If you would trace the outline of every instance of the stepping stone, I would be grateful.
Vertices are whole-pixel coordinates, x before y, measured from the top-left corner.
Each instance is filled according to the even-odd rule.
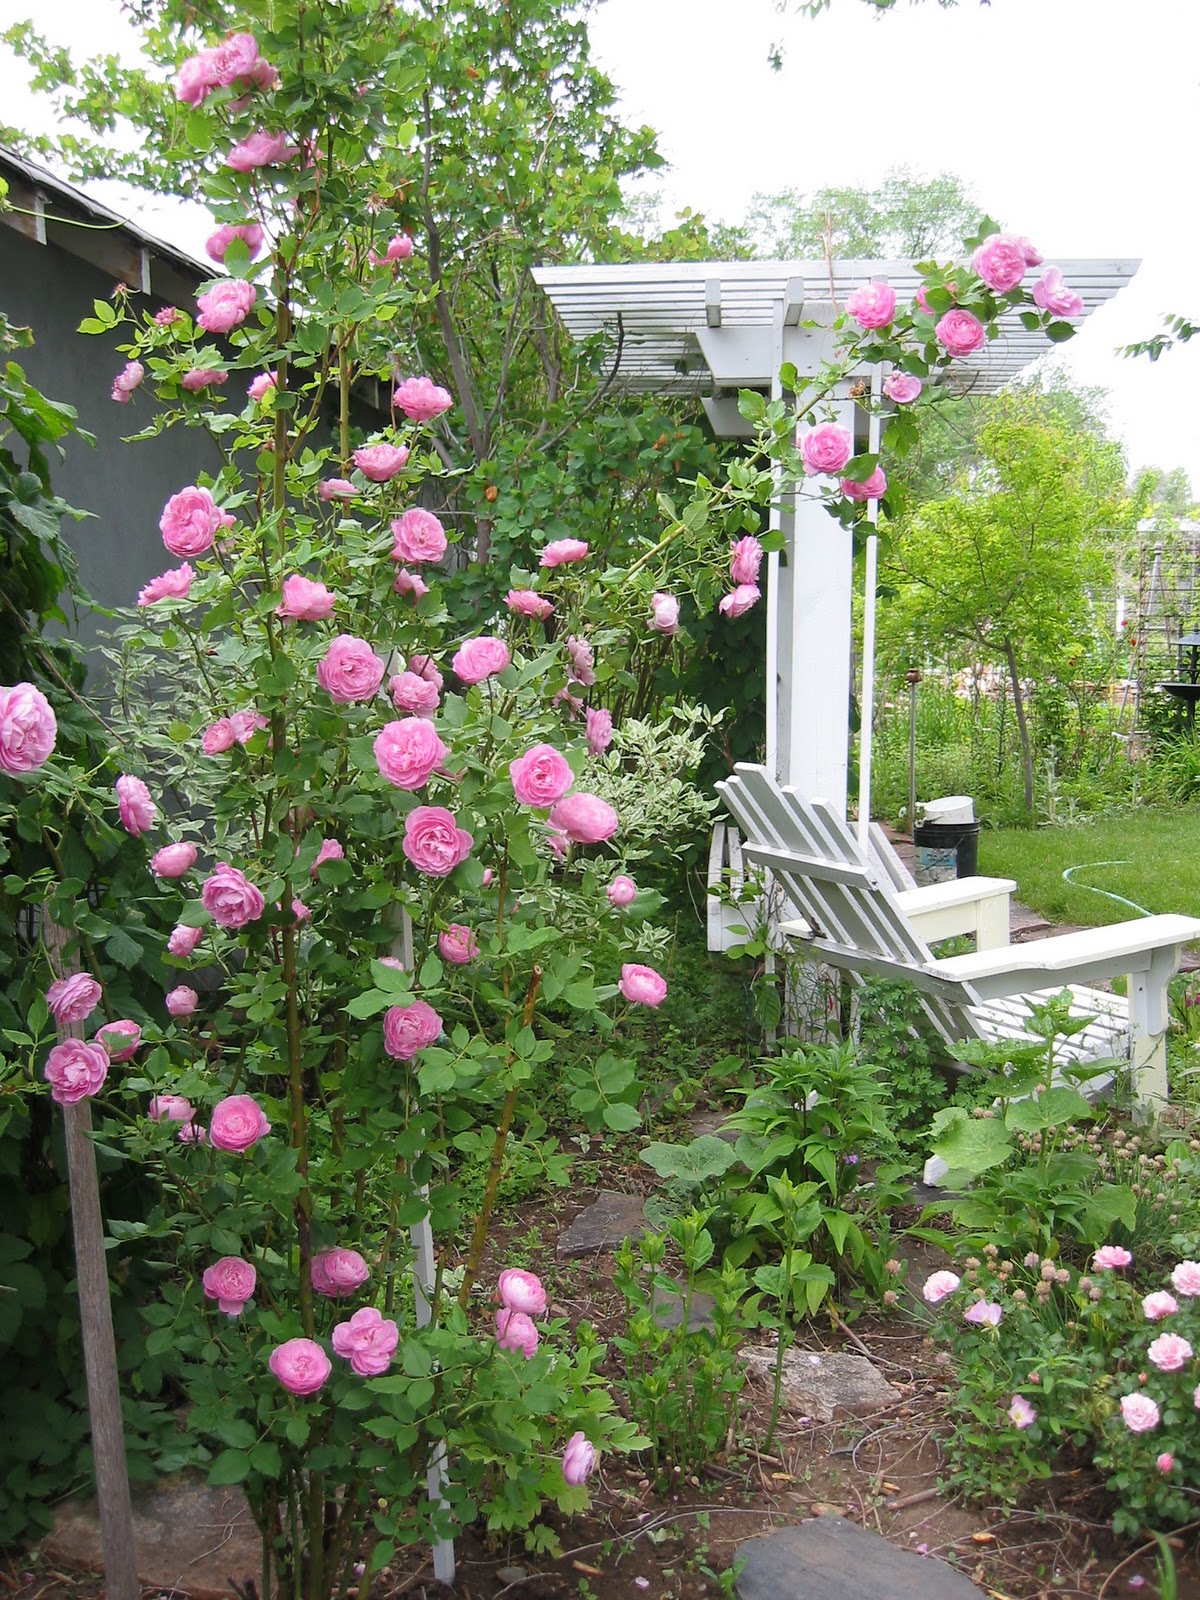
[[[133,1514],[138,1576],[142,1586],[190,1596],[194,1600],[220,1600],[235,1593],[230,1579],[242,1586],[261,1583],[262,1549],[260,1536],[240,1488],[214,1487],[189,1476],[165,1480],[150,1491],[134,1491]],[[56,1513],[54,1529],[42,1547],[51,1560],[73,1568],[103,1573],[104,1561],[95,1499],[66,1502]]]
[[[730,1144],[735,1144],[741,1135],[741,1130],[728,1126],[728,1112],[697,1111],[691,1114],[688,1119],[688,1127],[693,1140],[705,1135],[719,1138]]]
[[[970,1580],[944,1562],[904,1551],[841,1517],[828,1514],[806,1523],[746,1541],[738,1547],[734,1561],[743,1563],[736,1578],[737,1600],[979,1600],[980,1591]]]
[[[683,1321],[685,1300],[682,1286],[671,1289],[656,1288],[653,1295],[653,1318],[659,1329],[670,1330],[679,1327]],[[690,1304],[688,1320],[688,1332],[713,1331],[714,1297],[698,1291],[693,1291]]]
[[[601,1191],[599,1199],[577,1216],[557,1241],[556,1253],[559,1258],[570,1258],[615,1249],[627,1238],[640,1238],[646,1230],[643,1202],[640,1196],[624,1194],[611,1191]]]
[[[825,1424],[840,1416],[868,1417],[904,1398],[866,1357],[838,1352],[810,1351],[793,1347],[785,1352],[783,1370],[783,1393],[788,1410]],[[775,1347],[760,1347],[745,1351],[746,1361],[760,1370],[768,1379],[773,1379],[776,1354]]]

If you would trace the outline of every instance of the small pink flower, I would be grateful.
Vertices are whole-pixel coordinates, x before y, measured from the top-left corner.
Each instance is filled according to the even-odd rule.
[[[223,753],[231,748],[236,741],[232,723],[229,718],[221,718],[207,728],[202,737],[202,748],[205,754],[212,756]]]
[[[440,697],[439,687],[409,669],[389,679],[388,688],[396,708],[416,715],[427,716],[437,709]]]
[[[170,498],[164,507],[159,524],[165,546],[172,554],[186,558],[202,555],[213,545],[216,534],[224,524],[222,514],[206,487],[189,486]]]
[[[332,1364],[322,1347],[314,1341],[306,1338],[294,1338],[273,1349],[268,1359],[269,1369],[288,1392],[303,1397],[316,1393],[330,1376]]]
[[[1069,318],[1081,316],[1086,308],[1081,296],[1069,289],[1064,283],[1061,271],[1057,266],[1047,266],[1033,290],[1033,301],[1042,309],[1058,317]]]
[[[882,468],[877,466],[866,480],[861,482],[846,478],[841,481],[840,487],[843,495],[852,500],[865,501],[881,498],[887,491],[887,478]]]
[[[497,1344],[503,1349],[522,1354],[527,1360],[535,1354],[539,1341],[538,1331],[529,1316],[523,1312],[502,1308],[496,1312],[495,1320]]]
[[[184,1144],[205,1145],[208,1141],[207,1129],[191,1120],[182,1123],[177,1134],[177,1142]]]
[[[575,778],[565,757],[552,746],[539,743],[510,764],[509,771],[515,797],[520,804],[542,809],[550,808],[568,792]]]
[[[1003,1314],[1001,1305],[997,1303],[990,1303],[986,1299],[975,1301],[963,1314],[964,1321],[978,1326],[997,1327],[1001,1320]]]
[[[168,940],[167,949],[169,954],[182,958],[189,958],[203,938],[203,929],[179,924],[173,930]]]
[[[342,478],[331,478],[321,482],[318,487],[318,496],[322,501],[329,502],[335,500],[349,500],[354,498],[358,492],[350,481]]]
[[[1112,1270],[1119,1269],[1129,1266],[1133,1259],[1131,1253],[1123,1247],[1116,1245],[1106,1245],[1098,1248],[1092,1259],[1093,1270]]]
[[[228,1152],[241,1153],[248,1149],[269,1133],[271,1125],[259,1106],[251,1096],[238,1094],[226,1097],[215,1105],[210,1119],[209,1136],[211,1144],[216,1148]]]
[[[649,629],[669,637],[678,632],[679,622],[679,600],[669,593],[655,592],[652,597],[650,614],[647,623]]]
[[[1160,1474],[1165,1475],[1169,1474],[1173,1469],[1175,1464],[1173,1455],[1169,1452],[1162,1452],[1157,1456],[1155,1465]]]
[[[628,1003],[645,1005],[654,1009],[665,999],[668,987],[665,979],[652,968],[640,964],[627,963],[622,965],[618,988]]]
[[[481,886],[485,890],[491,887],[494,876],[493,869],[489,867],[484,869]]]
[[[413,241],[410,235],[402,231],[390,239],[386,250],[386,258],[390,261],[406,260],[412,257],[414,249]]]
[[[1157,1427],[1160,1420],[1160,1411],[1154,1400],[1144,1393],[1136,1392],[1121,1398],[1120,1405],[1125,1425],[1130,1432],[1139,1433],[1150,1431]]]
[[[412,507],[391,523],[394,544],[390,559],[420,564],[439,561],[446,552],[448,543],[443,525],[436,515],[421,507]]]
[[[269,394],[274,392],[277,386],[277,378],[275,372],[259,373],[247,387],[247,393],[250,399],[256,403],[260,402]]]
[[[179,320],[182,314],[176,307],[168,305],[156,312],[153,319],[156,325],[163,327],[169,327]]]
[[[853,454],[853,436],[849,430],[837,424],[826,422],[808,429],[800,438],[799,443],[805,473],[809,475],[835,475],[841,472]]]
[[[941,317],[935,327],[935,337],[951,357],[962,357],[973,353],[982,347],[986,339],[986,332],[981,322],[971,313],[963,309],[953,308]]]
[[[145,374],[144,368],[140,362],[129,361],[122,372],[114,379],[111,390],[111,399],[118,403],[129,403],[135,390],[142,384]]]
[[[208,48],[185,60],[179,68],[175,82],[176,98],[183,103],[193,105],[201,103],[212,90],[220,86],[220,81],[216,75],[217,65],[217,51]]]
[[[1014,1395],[1007,1414],[1015,1427],[1019,1429],[1024,1429],[1032,1425],[1037,1417],[1037,1411],[1025,1397],[1018,1395]]]
[[[453,670],[462,682],[469,685],[475,685],[502,671],[510,664],[511,658],[507,645],[499,637],[482,635],[465,641],[455,654],[452,663]]]
[[[182,1123],[190,1123],[194,1116],[194,1110],[190,1102],[184,1097],[171,1094],[161,1094],[151,1098],[147,1108],[147,1116],[154,1121],[168,1121]]]
[[[553,604],[533,590],[509,590],[505,603],[512,614],[537,620],[541,620],[552,613],[554,609]]]
[[[458,827],[454,814],[442,807],[421,805],[406,815],[402,845],[403,853],[417,871],[429,876],[446,877],[470,854],[473,844],[473,835]]]
[[[1043,260],[1042,256],[1027,237],[1021,235],[1019,241],[1024,253],[1024,258],[1027,266],[1034,266],[1041,265]]]
[[[414,654],[409,659],[406,670],[423,678],[428,682],[434,684],[440,693],[444,683],[443,676],[431,658],[421,654]]]
[[[887,283],[873,282],[852,292],[846,300],[846,312],[858,322],[861,327],[868,331],[875,330],[888,326],[894,318],[897,300],[896,292]]]
[[[594,669],[594,655],[592,647],[587,641],[571,635],[566,641],[566,648],[571,661],[569,676],[574,682],[586,688],[594,685],[596,680]]]
[[[560,830],[572,843],[586,845],[603,842],[615,834],[619,824],[617,813],[609,804],[593,794],[585,792],[577,792],[560,799],[551,809],[549,820],[551,827]]]
[[[398,386],[393,395],[393,406],[401,410],[412,420],[420,422],[429,422],[450,408],[454,403],[452,395],[445,389],[436,385],[428,377],[414,377],[406,380]]]
[[[132,1059],[141,1043],[141,1027],[135,1022],[127,1018],[102,1025],[97,1031],[94,1042],[100,1043],[108,1054],[110,1062],[117,1064]]]
[[[200,392],[211,387],[220,387],[226,383],[228,374],[218,369],[192,368],[185,372],[180,380],[182,388],[189,392]]]
[[[256,1270],[254,1266],[238,1257],[227,1256],[219,1259],[205,1270],[202,1276],[202,1286],[205,1297],[218,1301],[218,1308],[224,1315],[238,1317],[254,1294],[256,1286]]]
[[[502,1307],[515,1312],[523,1313],[531,1318],[541,1316],[547,1308],[547,1295],[541,1280],[534,1274],[525,1270],[516,1268],[503,1270],[498,1277],[498,1292]]]
[[[1176,1291],[1186,1298],[1200,1297],[1200,1263],[1189,1260],[1183,1260],[1171,1272],[1171,1282]]]
[[[602,755],[612,743],[613,733],[612,714],[607,709],[587,707],[585,733],[589,753],[594,756]]]
[[[349,634],[340,634],[331,642],[322,660],[318,663],[316,676],[320,685],[336,704],[347,704],[371,700],[379,690],[386,668],[385,662],[373,652],[365,641]]]
[[[175,1018],[185,1018],[192,1015],[197,1010],[199,1003],[198,993],[193,988],[181,985],[170,990],[165,997],[165,1005],[169,1015]]]
[[[262,166],[274,165],[289,161],[299,153],[298,147],[289,143],[285,133],[270,134],[261,130],[252,134],[234,146],[226,156],[226,165],[235,171],[245,173]]]
[[[347,1321],[334,1327],[331,1340],[335,1353],[350,1362],[351,1369],[356,1375],[366,1377],[379,1376],[387,1371],[399,1342],[399,1330],[396,1321],[385,1319],[376,1307],[363,1307]]]
[[[541,568],[551,568],[584,560],[588,554],[588,543],[577,539],[568,538],[551,541],[541,551],[540,564]]]
[[[388,1009],[384,1018],[384,1048],[389,1055],[398,1060],[410,1060],[421,1050],[435,1043],[442,1031],[442,1020],[438,1013],[424,1001],[418,1000],[404,1006],[394,1006]]]
[[[412,572],[405,568],[401,568],[397,573],[393,583],[393,591],[399,594],[408,594],[412,596],[415,603],[429,593],[429,586],[419,574]]]
[[[230,725],[235,741],[244,746],[257,732],[269,727],[269,720],[257,711],[235,712],[230,719]]]
[[[562,1467],[564,1478],[568,1485],[575,1487],[582,1486],[594,1470],[597,1458],[596,1452],[582,1431],[576,1431],[569,1440],[562,1457]],[[644,1585],[648,1586],[648,1580],[636,1580]]]
[[[245,243],[250,258],[254,259],[260,252],[263,240],[263,229],[257,222],[241,224],[221,224],[208,238],[205,246],[206,252],[213,261],[223,265],[230,244],[237,238]]]
[[[372,482],[381,483],[388,482],[403,470],[408,461],[410,452],[406,447],[380,442],[355,449],[353,453],[354,464],[363,475]],[[345,480],[335,479],[329,483],[344,483]]]
[[[324,620],[332,615],[337,598],[322,582],[309,579],[295,573],[284,580],[282,587],[282,599],[276,613],[281,619],[300,621]]]
[[[960,1277],[952,1272],[944,1270],[935,1272],[928,1277],[922,1287],[922,1296],[928,1304],[935,1305],[958,1289],[961,1283]]]
[[[50,1049],[44,1069],[44,1077],[51,1087],[51,1098],[60,1105],[73,1105],[98,1093],[107,1078],[110,1057],[103,1045],[75,1039],[67,1039]]]
[[[189,841],[162,846],[152,857],[150,863],[151,871],[158,877],[173,879],[181,877],[194,866],[197,858],[197,848]]]
[[[623,909],[632,904],[636,898],[637,889],[633,880],[625,875],[617,875],[611,882],[606,891],[607,898],[614,908]]]
[[[342,1298],[354,1294],[370,1277],[370,1270],[363,1256],[355,1250],[343,1247],[335,1247],[315,1254],[312,1258],[310,1270],[313,1291],[326,1298]]]
[[[237,869],[227,863],[221,863],[205,881],[201,889],[201,901],[218,926],[228,931],[237,931],[261,917],[265,908],[262,893]]]
[[[897,404],[909,404],[919,397],[923,387],[921,378],[895,369],[888,377],[882,386],[884,395]]]
[[[976,273],[987,286],[997,293],[1005,293],[1017,286],[1023,279],[1028,263],[1026,259],[1026,241],[1012,234],[1000,232],[989,235],[973,252],[972,265]]]
[[[1160,1371],[1169,1372],[1179,1371],[1192,1358],[1193,1350],[1188,1340],[1173,1333],[1164,1333],[1151,1342],[1147,1351],[1149,1359]]]
[[[95,1009],[101,998],[101,986],[88,974],[76,973],[52,982],[45,994],[46,1003],[51,1015],[60,1026],[67,1026],[85,1021]]]
[[[718,609],[721,614],[733,619],[740,617],[756,605],[761,597],[760,589],[754,584],[741,584],[721,599]]]
[[[1178,1304],[1174,1297],[1167,1291],[1155,1291],[1143,1298],[1142,1303],[1143,1314],[1146,1320],[1156,1321],[1161,1320],[1177,1312]]]
[[[132,836],[138,837],[154,825],[157,815],[157,809],[144,782],[136,777],[121,774],[116,781],[115,786],[121,823]]]
[[[452,923],[438,935],[438,948],[443,959],[454,965],[466,965],[478,955],[478,944],[472,931],[462,924]]]
[[[186,562],[179,567],[168,571],[156,577],[140,590],[137,603],[142,608],[158,603],[166,599],[187,598],[196,575],[191,565]]]
[[[244,322],[250,310],[254,307],[257,297],[255,286],[241,279],[226,279],[198,297],[199,316],[196,323],[207,332],[220,335],[227,333]]]
[[[43,694],[32,683],[20,682],[10,687],[0,686],[0,770],[12,776],[28,773],[44,765],[55,747],[57,726],[53,710]]]
[[[729,569],[731,582],[735,585],[757,583],[763,556],[763,549],[759,540],[750,534],[731,544]]]
[[[444,764],[448,752],[431,721],[419,716],[412,716],[387,723],[375,739],[373,749],[379,771],[386,780],[401,789],[414,790],[423,787],[437,769]]]
[[[342,844],[336,838],[324,838],[319,848],[318,853],[310,870],[310,878],[318,878],[320,868],[326,861],[335,861],[344,859],[345,853]]]

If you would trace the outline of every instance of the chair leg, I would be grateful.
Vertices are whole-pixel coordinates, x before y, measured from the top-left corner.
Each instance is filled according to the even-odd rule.
[[[1168,985],[1178,967],[1181,951],[1175,946],[1152,953],[1149,970],[1128,976],[1128,998],[1131,1034],[1131,1065],[1134,1114],[1140,1120],[1150,1120],[1168,1105],[1168,1087],[1166,1038],[1169,1012]]]

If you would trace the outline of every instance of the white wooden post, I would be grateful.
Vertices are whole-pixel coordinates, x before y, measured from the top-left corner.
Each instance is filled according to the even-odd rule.
[[[1169,1024],[1168,986],[1181,961],[1181,946],[1156,949],[1151,955],[1148,969],[1127,975],[1127,990],[1131,1038],[1131,1066],[1133,1110],[1140,1121],[1150,1121],[1168,1105],[1168,1088],[1166,1035]]]
[[[860,736],[858,841],[864,852],[868,853],[870,841],[872,757],[873,751],[873,712],[875,692],[876,604],[878,553],[878,501],[873,499],[868,502],[867,518],[871,529],[866,544],[865,561],[862,684],[860,703]],[[877,365],[872,372],[871,385],[873,405],[869,426],[869,452],[879,454],[881,427],[878,409],[881,392],[881,372]]]

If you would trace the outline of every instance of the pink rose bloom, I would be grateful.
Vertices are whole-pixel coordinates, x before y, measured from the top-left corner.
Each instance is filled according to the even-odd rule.
[[[1185,1259],[1175,1267],[1171,1274],[1171,1282],[1176,1291],[1186,1298],[1200,1297],[1200,1263]]]
[[[327,861],[344,859],[345,854],[343,846],[336,838],[324,838],[319,848],[318,853],[310,870],[310,877],[314,879],[318,877],[320,867]]]
[[[882,497],[887,491],[887,478],[882,468],[877,466],[865,481],[860,482],[847,478],[842,479],[840,486],[842,492],[847,498],[857,501],[865,501]]]
[[[262,893],[237,869],[226,863],[221,863],[205,881],[201,889],[201,901],[219,927],[229,931],[235,931],[260,918],[265,910]]]
[[[539,565],[543,568],[551,568],[584,560],[589,552],[587,543],[577,539],[567,538],[549,542],[542,550]]]
[[[919,396],[923,387],[921,379],[913,375],[895,369],[885,381],[882,387],[884,395],[898,405],[913,403]]]
[[[317,668],[317,680],[335,703],[346,704],[370,700],[378,691],[386,669],[384,661],[377,656],[366,642],[352,635],[340,634],[332,641]]]
[[[184,1144],[205,1145],[208,1141],[207,1129],[193,1121],[186,1121],[180,1127],[177,1134],[177,1141]]]
[[[220,85],[228,87],[240,82],[260,83],[266,78],[265,87],[271,87],[277,77],[275,70],[261,58],[254,35],[247,33],[236,33],[229,36],[216,48],[214,68]]]
[[[617,875],[611,882],[606,891],[607,898],[614,908],[624,909],[635,901],[637,893],[637,889],[633,880],[626,875]]]
[[[194,1115],[193,1107],[185,1097],[171,1094],[163,1094],[152,1097],[147,1107],[147,1115],[154,1121],[169,1121],[183,1123],[190,1123]]]
[[[217,284],[210,290],[198,297],[199,316],[196,323],[207,332],[215,334],[226,334],[243,322],[257,300],[256,289],[252,284],[240,279],[227,279]]]
[[[402,231],[396,235],[389,241],[386,251],[386,258],[390,261],[406,260],[412,257],[414,250],[414,244],[410,235]]]
[[[298,146],[289,144],[286,133],[271,134],[260,130],[235,145],[226,156],[226,165],[235,171],[245,173],[262,166],[273,165],[292,160],[299,152]]]
[[[757,604],[761,596],[761,591],[756,584],[740,584],[732,591],[723,597],[719,603],[718,609],[721,614],[735,619],[743,615]]]
[[[593,794],[585,792],[576,792],[558,801],[551,810],[549,820],[551,827],[560,830],[572,843],[586,845],[601,843],[614,835],[618,827],[618,816],[612,806]]]
[[[935,1305],[959,1288],[961,1281],[960,1277],[951,1271],[936,1271],[927,1278],[922,1288],[922,1295],[927,1304]]]
[[[987,236],[973,252],[972,265],[977,274],[987,286],[997,293],[1005,293],[1017,286],[1023,279],[1028,264],[1026,258],[1026,241],[1009,233],[1000,232]]]
[[[284,580],[282,587],[282,602],[275,613],[283,620],[324,620],[331,616],[335,605],[336,597],[322,582],[308,579],[301,575],[293,574]]]
[[[217,532],[224,524],[222,514],[207,488],[191,486],[171,497],[164,507],[159,524],[164,544],[172,554],[187,558],[201,555],[211,548]]]
[[[167,951],[174,957],[189,958],[203,938],[203,929],[179,924],[173,930],[168,940]]]
[[[679,620],[679,601],[675,596],[664,592],[655,592],[652,597],[650,615],[647,622],[649,628],[669,637],[678,632]]]
[[[1021,1429],[1031,1426],[1037,1416],[1037,1411],[1025,1397],[1018,1395],[1014,1395],[1007,1414],[1015,1427]]]
[[[418,1000],[404,1006],[393,1006],[386,1011],[384,1021],[384,1046],[387,1053],[395,1059],[410,1060],[422,1049],[436,1042],[442,1031],[442,1018],[427,1002]]]
[[[409,669],[389,679],[388,687],[396,708],[416,715],[425,716],[436,710],[439,703],[440,693],[437,686]]]
[[[1023,250],[1026,266],[1036,266],[1042,263],[1043,257],[1026,236],[1020,236],[1019,242]]]
[[[982,347],[986,340],[986,333],[982,323],[971,312],[953,307],[943,315],[935,325],[935,337],[951,357],[962,357],[973,353]]]
[[[428,377],[414,377],[406,380],[398,386],[393,395],[393,406],[400,409],[413,421],[428,422],[449,409],[454,403],[452,395],[445,389],[432,383]]]
[[[510,664],[511,658],[509,651],[503,640],[494,636],[482,635],[464,642],[453,658],[452,667],[455,673],[463,683],[470,685],[478,684],[491,675],[501,672]]]
[[[424,786],[435,770],[445,762],[448,751],[430,721],[420,716],[412,716],[386,724],[374,740],[374,754],[381,776],[400,789],[414,790]]]
[[[975,1301],[964,1313],[964,1321],[978,1326],[997,1327],[1002,1317],[1002,1306],[997,1303],[991,1303],[984,1299]]]
[[[428,585],[419,574],[412,572],[405,568],[401,568],[397,573],[393,585],[393,591],[399,594],[411,594],[415,602],[418,601],[430,592]]]
[[[287,1341],[273,1349],[268,1359],[269,1369],[288,1392],[300,1396],[308,1396],[316,1393],[330,1376],[332,1364],[322,1347],[313,1340],[298,1337]]]
[[[137,837],[154,825],[157,815],[157,809],[144,782],[136,777],[121,774],[116,781],[115,787],[121,823],[132,836]]]
[[[241,1153],[269,1134],[271,1125],[255,1100],[250,1095],[238,1094],[223,1098],[213,1109],[210,1120],[209,1133],[210,1142],[214,1147],[227,1152]]]
[[[426,682],[433,685],[440,693],[444,683],[443,676],[431,658],[425,655],[415,654],[409,658],[407,665],[407,671],[421,678]]]
[[[51,1086],[51,1097],[59,1105],[73,1105],[98,1093],[107,1078],[109,1063],[109,1056],[103,1045],[69,1038],[50,1050],[44,1069],[44,1077]]]
[[[266,395],[274,391],[277,386],[277,378],[275,373],[259,373],[247,387],[247,393],[250,399],[256,403],[261,402]]]
[[[533,590],[509,590],[505,603],[512,614],[538,620],[543,619],[554,611],[553,604]]]
[[[1188,1340],[1173,1333],[1164,1333],[1150,1343],[1147,1353],[1150,1360],[1159,1370],[1166,1372],[1177,1372],[1192,1358],[1193,1350]]]
[[[1140,1433],[1153,1430],[1161,1420],[1158,1406],[1149,1396],[1138,1392],[1121,1397],[1120,1404],[1125,1425],[1131,1432]]]
[[[193,368],[184,373],[181,379],[181,385],[187,392],[199,392],[209,387],[218,387],[224,385],[227,380],[228,374],[217,369],[201,369]]]
[[[390,559],[415,563],[436,562],[446,553],[448,543],[443,525],[434,514],[421,507],[413,507],[391,523],[394,544]]]
[[[570,678],[584,687],[590,687],[595,684],[594,657],[592,647],[587,641],[570,635],[566,642],[566,647],[571,660]]]
[[[536,808],[546,809],[552,806],[566,794],[575,779],[566,758],[549,744],[540,744],[533,747],[523,755],[510,763],[509,770],[515,796],[519,803]]]
[[[887,326],[894,318],[897,301],[896,293],[888,284],[881,282],[872,282],[850,293],[846,302],[846,312],[851,316],[866,330],[876,330]]]
[[[473,844],[473,836],[459,827],[453,814],[445,808],[433,806],[419,806],[406,816],[402,846],[405,856],[418,871],[429,876],[446,877],[470,854]]]
[[[242,224],[221,224],[208,238],[205,246],[206,252],[213,261],[223,265],[229,245],[236,239],[242,240],[246,245],[250,258],[254,259],[261,250],[263,238],[263,229],[257,222]]]
[[[531,1318],[541,1316],[545,1311],[548,1303],[545,1289],[537,1275],[522,1269],[507,1269],[498,1274],[498,1294],[503,1308],[525,1314]]]
[[[147,585],[140,590],[137,603],[139,607],[147,607],[166,599],[187,598],[192,583],[196,575],[190,564],[184,563],[179,567],[168,571],[156,577]]]
[[[209,49],[200,52],[184,61],[179,68],[175,82],[176,98],[183,103],[197,105],[203,101],[212,90],[219,86],[220,81],[217,76],[217,51]]]
[[[331,478],[321,482],[318,487],[318,497],[325,502],[336,500],[349,500],[354,498],[358,492],[350,481],[342,478]]]
[[[168,327],[180,318],[181,314],[178,308],[168,305],[155,312],[153,320],[157,326]]]
[[[182,876],[194,866],[197,858],[197,850],[195,845],[189,842],[182,842],[161,847],[151,858],[150,866],[153,873],[159,877],[174,879]]]
[[[54,749],[57,727],[54,712],[43,694],[32,683],[20,682],[12,686],[0,688],[0,770],[12,776],[29,772],[43,765]]]
[[[353,453],[354,464],[370,481],[378,483],[388,482],[403,470],[409,458],[409,450],[405,447],[398,447],[384,442],[357,448]],[[329,482],[342,483],[346,481],[338,479]]]
[[[331,1343],[336,1354],[349,1360],[353,1373],[365,1377],[379,1376],[387,1371],[399,1341],[399,1330],[395,1321],[384,1318],[376,1307],[363,1307],[346,1322],[334,1327]]]
[[[97,1031],[94,1042],[100,1043],[108,1054],[110,1062],[117,1064],[132,1059],[141,1043],[141,1029],[137,1023],[128,1019],[123,1019],[101,1026]]]
[[[1143,1314],[1146,1320],[1157,1321],[1178,1312],[1178,1303],[1170,1293],[1165,1291],[1156,1291],[1144,1297],[1142,1301]]]
[[[81,1022],[87,1019],[100,1001],[102,991],[100,986],[90,975],[78,973],[53,981],[45,994],[47,1006],[57,1024],[69,1025]]]
[[[232,721],[227,718],[221,718],[207,728],[202,737],[202,748],[205,754],[212,756],[223,753],[231,748],[236,741]]]
[[[1117,1245],[1106,1245],[1099,1248],[1095,1253],[1092,1260],[1093,1270],[1111,1270],[1123,1268],[1129,1266],[1132,1261],[1132,1254],[1126,1249]]]
[[[479,953],[478,944],[472,931],[462,924],[452,923],[438,935],[439,952],[444,960],[455,965],[465,965],[472,961]]]
[[[930,316],[934,315],[933,309],[929,303],[925,286],[923,285],[917,289],[915,296],[915,302],[921,311]]]
[[[666,996],[668,987],[665,979],[652,968],[634,963],[624,963],[621,969],[621,975],[618,987],[625,1000],[631,1004],[640,1004],[656,1008]]]
[[[265,729],[269,726],[269,719],[257,711],[235,712],[229,720],[235,742],[246,745],[256,732]]]
[[[335,1247],[315,1254],[311,1261],[311,1281],[314,1292],[326,1298],[342,1298],[353,1294],[370,1278],[370,1270],[363,1256],[354,1249]]]
[[[574,1487],[582,1486],[594,1470],[597,1458],[595,1450],[582,1431],[577,1431],[570,1438],[563,1454],[562,1463],[563,1476],[567,1484]]]
[[[175,1018],[185,1018],[194,1014],[199,1004],[199,996],[193,988],[181,985],[170,990],[165,997],[165,1004],[169,1015]]]
[[[253,1296],[256,1286],[256,1270],[253,1265],[237,1257],[227,1256],[219,1259],[203,1272],[202,1281],[204,1296],[217,1300],[219,1311],[233,1318],[241,1314],[245,1305]]]
[[[495,1321],[497,1342],[500,1348],[516,1353],[520,1353],[527,1359],[531,1358],[537,1350],[539,1339],[538,1332],[528,1314],[506,1308],[502,1308],[496,1312]]]
[[[113,381],[111,392],[111,399],[118,403],[129,403],[133,393],[143,382],[145,374],[143,365],[136,361],[129,361],[123,370]]]
[[[494,875],[491,867],[484,869],[482,880],[482,888],[486,890],[491,886]]]
[[[747,535],[730,545],[730,578],[734,585],[757,583],[763,556],[763,549],[759,540],[751,535]]]
[[[1064,284],[1061,270],[1056,266],[1047,266],[1033,290],[1033,301],[1042,309],[1062,318],[1073,318],[1083,314],[1085,307],[1083,299]]]
[[[589,752],[593,756],[602,755],[612,743],[613,729],[611,711],[589,707],[586,711],[585,735]]]
[[[1174,1464],[1174,1456],[1169,1452],[1162,1452],[1157,1456],[1155,1465],[1160,1474],[1167,1475],[1173,1470]]]
[[[853,454],[853,436],[849,430],[835,423],[825,422],[810,428],[801,436],[799,443],[805,474],[810,475],[835,475],[841,472]]]

